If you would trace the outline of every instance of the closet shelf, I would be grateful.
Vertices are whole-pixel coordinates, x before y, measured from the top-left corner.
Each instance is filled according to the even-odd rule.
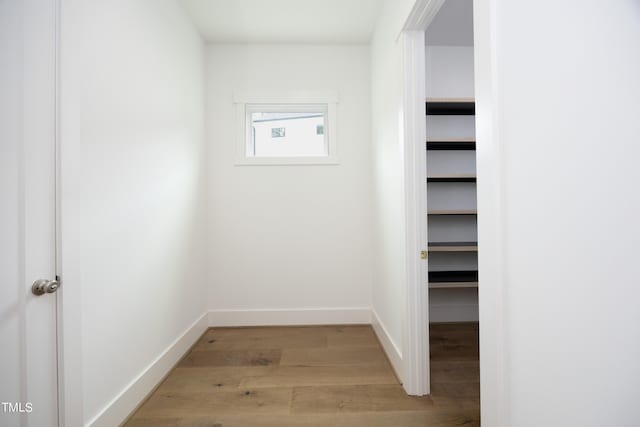
[[[475,174],[449,174],[447,175],[433,175],[427,177],[427,182],[476,182],[476,178]]]
[[[429,283],[429,289],[441,289],[464,288],[478,288],[478,282],[451,282],[447,283]]]
[[[478,249],[477,242],[429,242],[428,247],[429,252],[476,252]]]
[[[426,115],[475,115],[475,100],[472,98],[426,98]]]
[[[464,271],[433,271],[429,272],[429,288],[473,288],[478,287],[478,272],[474,270],[466,270]]]
[[[476,142],[474,138],[468,138],[470,139],[462,138],[455,139],[437,138],[427,140],[426,145],[427,150],[434,151],[451,151],[474,150],[476,149]]]
[[[429,215],[475,215],[477,214],[477,210],[473,209],[449,209],[445,210],[431,210],[426,213]]]

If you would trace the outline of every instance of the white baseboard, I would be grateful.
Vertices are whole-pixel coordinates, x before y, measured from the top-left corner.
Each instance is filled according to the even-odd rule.
[[[154,360],[109,403],[105,407],[101,412],[88,422],[85,426],[98,427],[113,427],[121,424],[168,373],[196,341],[208,328],[206,312],[190,326]]]
[[[356,308],[299,309],[275,309],[253,310],[210,310],[208,318],[210,327],[258,326],[316,325],[345,324],[371,324],[371,309],[367,307],[358,307]]]
[[[429,307],[429,322],[472,322],[479,320],[478,304],[431,304]]]
[[[371,313],[371,322],[373,329],[382,345],[384,351],[389,359],[398,379],[402,382],[404,382],[404,368],[402,353],[400,349],[393,340],[387,331],[376,312],[372,308]]]

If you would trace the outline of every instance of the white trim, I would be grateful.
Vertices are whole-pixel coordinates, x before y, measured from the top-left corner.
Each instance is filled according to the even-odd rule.
[[[480,281],[478,292],[480,336],[480,358],[481,414],[484,425],[503,427],[511,425],[509,418],[510,393],[508,371],[509,361],[508,344],[508,323],[506,270],[507,265],[503,226],[505,169],[504,154],[500,130],[500,96],[496,66],[496,30],[493,0],[474,0],[474,55],[476,111],[477,200],[478,206],[478,244],[481,249],[478,254]]]
[[[397,344],[393,340],[382,322],[376,312],[372,308],[371,315],[371,322],[373,329],[377,336],[398,378],[404,382],[406,379],[402,354]]]
[[[60,152],[61,146],[60,133],[60,93],[61,85],[60,72],[61,68],[60,64],[61,14],[61,0],[55,0],[54,13],[55,13],[54,44],[54,143],[54,243],[54,264],[56,280],[61,276],[61,265],[60,258],[62,253],[61,236],[61,187]],[[61,427],[65,425],[65,404],[64,400],[65,392],[64,387],[65,383],[64,346],[63,322],[62,309],[63,305],[60,295],[56,295],[56,371],[57,393],[56,398],[58,420],[57,425]]]
[[[448,323],[467,322],[478,322],[478,304],[430,304],[430,322],[444,322]]]
[[[425,92],[425,39],[423,31],[404,31],[402,35],[404,124],[404,149],[406,240],[406,259],[407,285],[403,351],[405,366],[405,391],[411,395],[425,395],[430,393],[428,323],[429,297],[427,283],[427,262],[421,259],[420,252],[427,249],[427,224],[426,179],[426,123],[424,106]]]
[[[349,308],[293,309],[249,309],[227,310],[210,310],[208,317],[210,327],[258,326],[308,325],[355,324],[371,324],[371,307],[359,307]]]
[[[322,157],[270,157],[248,158],[237,159],[234,164],[236,166],[311,166],[315,165],[320,166],[324,165],[331,166],[339,165],[339,160],[334,158],[330,158],[330,156]]]
[[[233,103],[236,104],[323,104],[331,103],[335,104],[339,103],[339,96],[337,92],[333,91],[267,91],[264,90],[260,91],[253,91],[250,93],[239,91],[234,91],[233,96]]]
[[[424,32],[437,14],[443,4],[444,4],[445,0],[417,0],[404,26],[403,31],[420,31]]]
[[[208,328],[206,312],[190,326],[117,395],[112,401],[108,403],[102,411],[85,425],[93,427],[112,427],[121,424],[136,408],[186,353],[197,340]]]
[[[59,4],[58,87],[58,160],[58,225],[58,273],[62,278],[62,284],[56,295],[58,306],[58,360],[59,420],[60,426],[80,426],[84,424],[83,404],[82,357],[82,277],[83,251],[82,221],[79,204],[83,193],[80,158],[82,148],[80,99],[82,95],[76,82],[82,79],[83,64],[77,53],[81,50],[82,38],[81,15],[76,4],[65,0],[60,0]]]

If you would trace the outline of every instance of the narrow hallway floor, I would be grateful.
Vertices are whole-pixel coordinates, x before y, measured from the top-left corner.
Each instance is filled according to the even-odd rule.
[[[432,396],[419,398],[407,396],[397,379],[371,327],[357,326],[210,328],[126,424],[127,427],[248,427],[255,426],[348,427],[479,426],[479,388],[478,323],[431,324]]]

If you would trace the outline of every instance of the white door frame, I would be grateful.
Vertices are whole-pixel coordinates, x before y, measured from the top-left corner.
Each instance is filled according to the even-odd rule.
[[[407,393],[413,395],[426,395],[430,393],[430,370],[428,328],[429,320],[428,269],[427,261],[421,259],[421,251],[428,250],[427,233],[426,167],[425,62],[425,30],[444,2],[444,0],[418,0],[415,5],[401,34],[402,47],[404,152],[405,191],[407,273],[406,314],[404,333],[403,359],[405,376],[403,385]]]
[[[503,239],[503,226],[504,152],[500,130],[500,110],[499,77],[495,68],[497,52],[495,39],[496,31],[494,8],[494,0],[474,0],[474,70],[476,110],[476,158],[478,225],[478,262],[481,285],[478,289],[479,301],[481,408],[482,424],[500,427],[509,426],[508,411],[509,404],[508,353],[508,321],[506,301],[507,285],[505,269],[506,261]]]
[[[57,157],[56,162],[57,236],[57,269],[62,279],[62,285],[57,293],[58,303],[58,348],[59,408],[60,426],[84,426],[83,407],[82,358],[82,306],[81,283],[82,247],[82,214],[80,210],[82,193],[79,157],[81,150],[81,138],[78,85],[83,69],[79,53],[83,42],[80,21],[81,17],[73,12],[80,0],[57,0],[56,87],[56,127]]]
[[[403,342],[403,359],[405,376],[403,384],[406,392],[411,395],[425,395],[430,393],[430,379],[428,326],[429,312],[427,277],[427,261],[421,259],[421,251],[427,250],[426,205],[426,166],[425,145],[426,137],[425,104],[425,66],[424,31],[403,31],[401,37],[403,57],[404,159],[405,187],[407,287],[406,298],[406,315]]]
[[[481,411],[483,424],[500,427],[508,426],[508,379],[507,314],[505,304],[506,286],[502,232],[503,150],[499,129],[499,97],[498,78],[495,68],[496,51],[493,0],[474,0],[474,67],[476,114],[477,197],[478,209],[479,272],[482,282],[479,292]],[[403,90],[407,236],[407,312],[405,330],[405,389],[411,394],[421,395],[429,392],[428,322],[424,317],[428,310],[428,292],[425,298],[427,264],[416,255],[427,248],[422,238],[426,237],[426,194],[421,183],[425,176],[426,159],[417,141],[425,142],[425,109],[424,32],[445,0],[417,0],[403,30]]]

